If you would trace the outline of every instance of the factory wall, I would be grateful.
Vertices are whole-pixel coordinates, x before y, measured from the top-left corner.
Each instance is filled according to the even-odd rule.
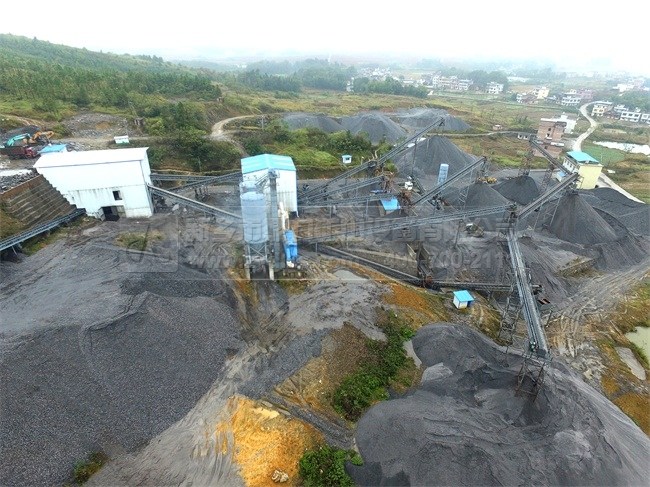
[[[153,214],[153,206],[147,186],[150,182],[150,170],[147,156],[143,160],[138,160],[72,165],[68,165],[37,167],[38,172],[42,174],[70,203],[85,209],[88,215],[103,219],[104,213],[101,207],[115,207],[120,215],[131,218],[148,217]]]

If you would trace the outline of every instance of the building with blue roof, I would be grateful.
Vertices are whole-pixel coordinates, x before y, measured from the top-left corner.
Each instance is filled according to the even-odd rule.
[[[563,167],[570,173],[578,173],[581,177],[577,184],[577,189],[592,189],[596,187],[603,166],[600,162],[587,153],[582,151],[570,151],[566,153],[563,163]]]
[[[273,170],[276,174],[276,184],[278,199],[278,203],[282,205],[283,209],[291,213],[297,213],[298,208],[297,199],[297,179],[295,166],[291,157],[283,155],[269,154],[262,154],[254,156],[248,157],[241,159],[241,169],[244,182],[245,181],[257,182],[263,178],[268,176],[269,171]],[[270,198],[270,188],[267,183],[264,187],[264,192],[268,201]]]
[[[461,290],[455,291],[453,293],[454,296],[453,303],[456,307],[456,308],[461,309],[469,307],[474,300],[473,296],[466,290]]]

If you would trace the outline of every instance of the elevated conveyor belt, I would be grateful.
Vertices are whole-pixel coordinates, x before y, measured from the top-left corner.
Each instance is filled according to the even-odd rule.
[[[215,185],[225,183],[234,183],[239,181],[242,177],[241,172],[235,172],[217,176],[185,175],[152,173],[150,176],[151,180],[159,182],[166,181],[187,181],[186,184],[170,189],[173,191],[177,191],[190,188],[209,185]]]
[[[500,206],[490,207],[459,211],[445,212],[443,211],[430,216],[416,217],[390,218],[383,218],[367,221],[353,222],[349,225],[341,225],[335,228],[330,228],[330,233],[311,237],[304,237],[298,240],[300,244],[308,244],[324,242],[346,237],[357,237],[404,228],[411,228],[423,225],[440,223],[448,221],[461,220],[467,218],[475,218],[508,211],[512,211],[512,205],[502,205]]]
[[[524,263],[516,233],[514,228],[510,228],[507,234],[507,239],[511,261],[518,293],[522,306],[523,315],[526,323],[529,342],[529,351],[537,358],[546,360],[550,359],[549,350],[541,319],[528,277],[526,268]]]
[[[412,205],[415,206],[425,202],[436,196],[440,195],[445,190],[450,187],[455,182],[472,172],[477,166],[488,163],[486,157],[481,157],[464,168],[441,184],[436,186],[423,194],[412,202]]]
[[[535,200],[527,205],[519,211],[517,213],[517,217],[521,219],[527,216],[564,190],[568,188],[577,181],[579,177],[579,173],[572,173],[564,178],[560,183],[554,186],[541,195]]]
[[[324,245],[319,245],[317,250],[321,253],[353,262],[361,264],[374,269],[388,276],[413,285],[421,287],[467,289],[479,291],[495,291],[506,292],[510,291],[510,285],[499,283],[461,281],[441,280],[424,280],[421,278],[392,268],[376,262],[330,246]],[[533,288],[541,287],[538,285]]]
[[[174,192],[149,185],[148,187],[151,194],[160,196],[173,201],[187,207],[210,214],[217,216],[225,216],[236,219],[241,220],[241,216],[192,199],[185,197]]]
[[[313,187],[299,195],[300,199],[308,199],[329,191],[329,186],[334,183],[351,177],[376,166],[382,166],[385,162],[401,153],[409,148],[409,145],[417,140],[432,129],[444,125],[444,117],[438,117],[434,122],[429,125],[393,148],[388,152],[376,160],[371,160],[354,167],[320,185]]]
[[[540,152],[549,163],[554,167],[559,170],[566,171],[562,164],[554,157],[542,146],[532,137],[529,141],[529,145],[533,148]]]
[[[359,180],[344,186],[332,188],[326,193],[321,193],[310,198],[306,198],[302,200],[308,203],[318,202],[317,201],[329,200],[331,195],[339,193],[354,191],[374,184],[381,183],[385,179],[384,176],[375,176],[377,177],[368,178]]]
[[[21,243],[29,239],[51,230],[61,225],[71,221],[86,213],[84,209],[77,209],[66,215],[61,216],[52,220],[38,225],[28,230],[4,239],[0,241],[0,251],[5,250]]]

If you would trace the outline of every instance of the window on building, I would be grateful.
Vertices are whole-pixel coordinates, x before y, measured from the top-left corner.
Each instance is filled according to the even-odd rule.
[[[114,191],[113,192],[113,196],[115,201],[120,201],[122,200],[122,196],[120,191],[118,190]]]

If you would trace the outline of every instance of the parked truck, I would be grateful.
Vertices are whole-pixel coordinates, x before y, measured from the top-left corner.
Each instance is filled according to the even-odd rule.
[[[0,154],[6,155],[13,159],[31,159],[35,158],[39,156],[38,147],[30,146],[7,146],[0,148]]]

